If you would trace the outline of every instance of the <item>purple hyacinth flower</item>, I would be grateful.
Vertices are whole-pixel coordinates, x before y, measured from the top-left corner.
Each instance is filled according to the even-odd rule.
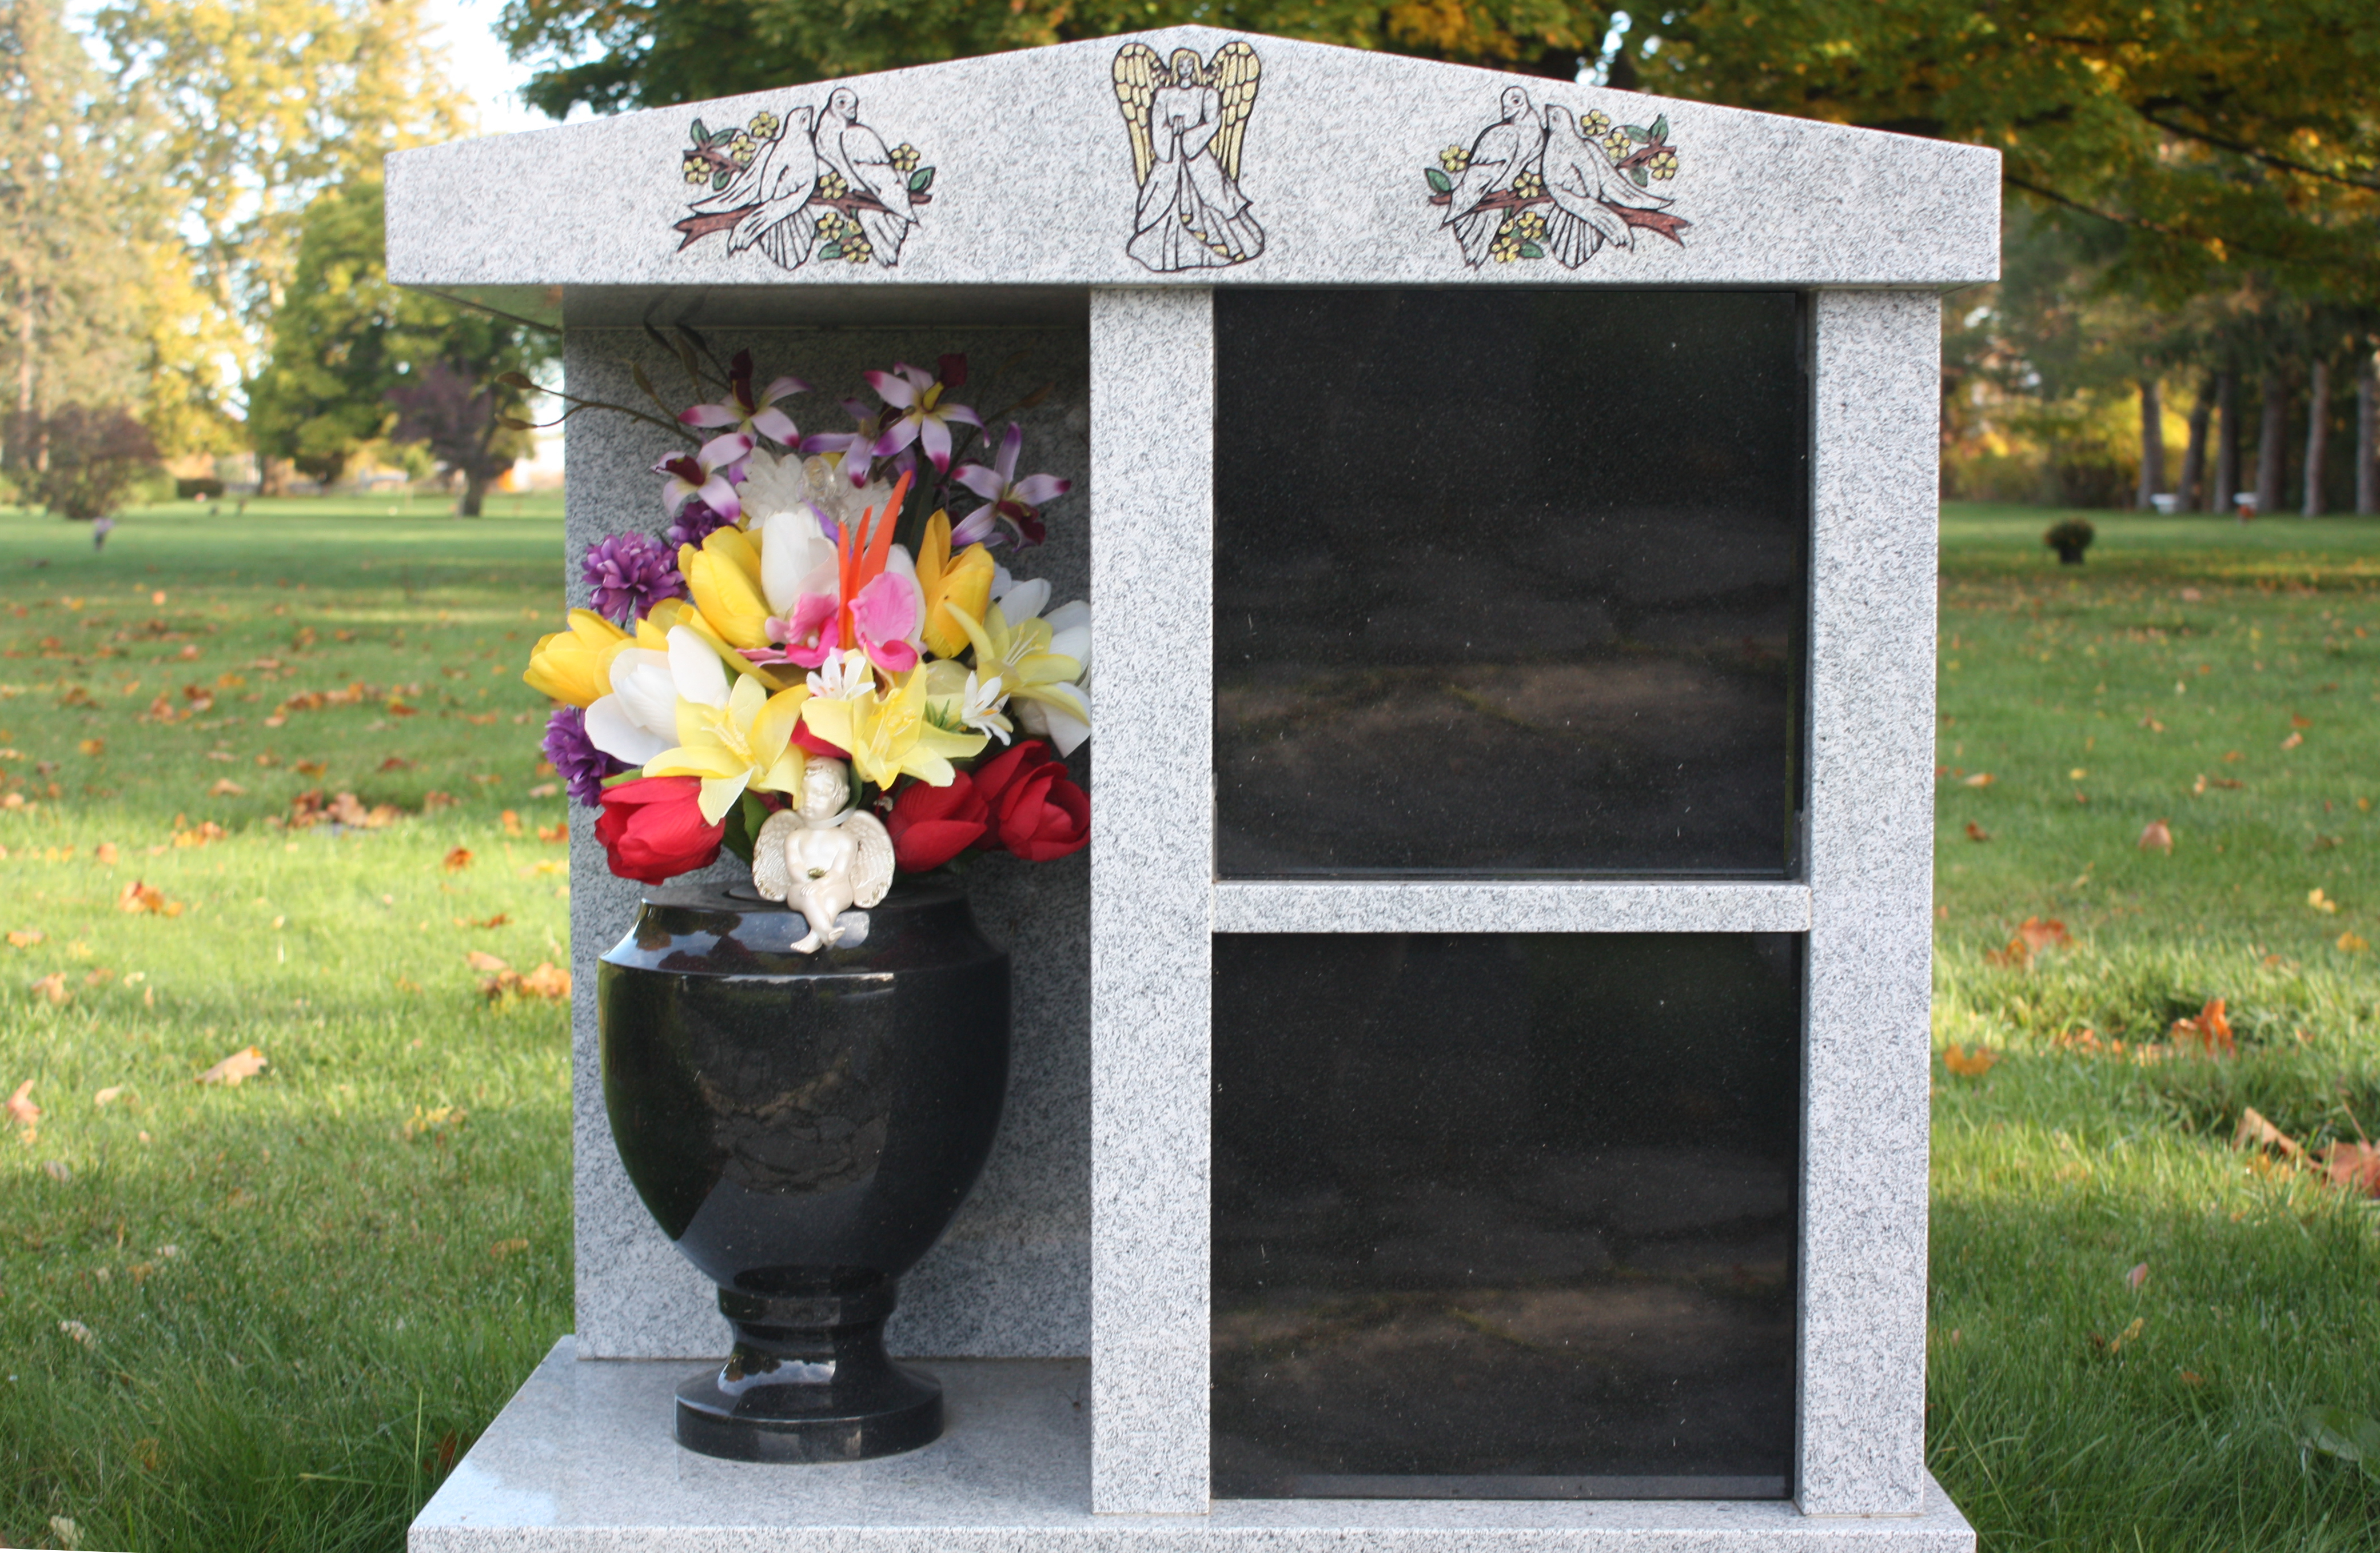
[[[686,590],[675,564],[675,550],[643,533],[611,537],[589,548],[581,566],[584,578],[593,589],[593,609],[625,629],[662,600],[686,597]]]
[[[687,501],[680,509],[662,537],[673,558],[681,545],[692,544],[699,548],[708,536],[722,528],[730,526],[732,520],[717,512],[698,497]]]
[[[571,799],[589,807],[599,807],[605,778],[625,772],[628,767],[592,746],[586,733],[584,710],[565,705],[552,710],[542,744],[543,753],[565,781]]]

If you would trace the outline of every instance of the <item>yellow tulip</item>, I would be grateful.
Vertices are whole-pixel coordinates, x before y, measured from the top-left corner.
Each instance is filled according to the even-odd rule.
[[[925,616],[924,641],[933,654],[943,659],[956,658],[970,645],[964,628],[946,606],[953,604],[979,618],[987,608],[997,565],[987,548],[978,542],[953,559],[950,554],[951,527],[946,512],[938,511],[929,518],[916,563],[917,578],[923,596]]]
[[[747,534],[733,528],[722,528],[709,535],[699,551],[690,544],[680,546],[679,567],[697,607],[719,637],[734,648],[748,649],[770,646],[765,627],[770,612],[762,588],[759,552]]]
[[[664,751],[643,768],[646,776],[694,776],[701,779],[698,807],[707,824],[717,824],[748,787],[793,794],[801,791],[805,753],[790,740],[808,695],[807,689],[785,690],[771,697],[753,675],[739,676],[723,709],[679,699],[676,713],[679,746]]]
[[[890,699],[881,699],[872,687],[851,698],[814,697],[802,706],[802,722],[818,736],[849,752],[854,770],[865,781],[888,790],[900,776],[909,773],[934,786],[949,785],[955,774],[950,759],[980,754],[987,742],[985,735],[954,732],[935,725],[927,716],[928,666],[921,664],[912,670]]]
[[[593,611],[581,609],[568,612],[569,629],[541,637],[533,648],[523,679],[528,686],[553,699],[583,709],[611,692],[609,667],[613,656],[633,639]]]

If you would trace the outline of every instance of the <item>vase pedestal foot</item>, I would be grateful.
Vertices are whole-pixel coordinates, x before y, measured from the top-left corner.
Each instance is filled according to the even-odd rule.
[[[883,1347],[882,1325],[893,1307],[893,1286],[888,1280],[859,1292],[813,1295],[760,1295],[722,1289],[719,1305],[735,1329],[735,1347],[724,1366],[689,1378],[676,1388],[676,1439],[689,1450],[732,1460],[783,1463],[852,1462],[914,1450],[939,1438],[943,1427],[941,1386],[930,1375],[892,1363]]]

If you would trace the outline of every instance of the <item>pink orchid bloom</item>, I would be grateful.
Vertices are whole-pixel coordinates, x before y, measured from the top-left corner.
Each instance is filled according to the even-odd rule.
[[[859,590],[850,609],[859,644],[874,665],[890,673],[905,673],[916,666],[920,657],[915,642],[922,628],[922,600],[914,575],[889,568]],[[903,562],[908,558],[895,547]]]
[[[677,419],[685,425],[699,428],[733,427],[749,436],[764,436],[787,448],[798,443],[801,437],[794,421],[783,412],[773,407],[778,398],[808,391],[808,384],[789,375],[776,378],[756,397],[752,385],[754,364],[749,351],[739,351],[730,361],[729,396],[723,403],[697,405],[681,412]]]
[[[856,422],[856,430],[849,432],[817,432],[804,439],[800,450],[806,454],[836,454],[841,455],[841,471],[856,490],[866,486],[878,443],[884,431],[880,415],[870,413],[859,400],[846,399],[841,405]]]
[[[801,593],[790,615],[768,619],[764,629],[777,647],[747,652],[746,656],[754,662],[791,662],[808,669],[817,669],[840,649],[838,625],[841,611],[839,599],[832,593]]]
[[[710,510],[732,522],[741,516],[740,502],[733,482],[741,475],[737,466],[753,451],[754,438],[737,431],[713,438],[692,455],[678,454],[660,460],[651,470],[667,476],[662,495],[664,513],[674,517],[689,497],[699,497]]]
[[[964,384],[967,369],[964,355],[946,355],[940,358],[937,375],[897,361],[891,372],[870,371],[864,376],[890,410],[898,410],[871,451],[879,457],[892,455],[917,443],[938,473],[948,473],[953,448],[950,422],[980,427],[980,419],[971,406],[945,401],[944,394]]]
[[[1033,474],[1019,481],[1014,474],[1022,442],[1022,428],[1012,421],[1002,438],[993,465],[963,464],[953,478],[990,504],[965,518],[952,537],[954,548],[987,538],[995,520],[1014,529],[1020,546],[1039,544],[1047,534],[1037,509],[1071,491],[1071,481],[1046,474]],[[962,531],[971,536],[962,542]]]

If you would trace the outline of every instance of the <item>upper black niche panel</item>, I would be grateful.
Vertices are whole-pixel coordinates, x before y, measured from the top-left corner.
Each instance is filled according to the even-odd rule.
[[[1800,360],[1801,299],[1791,293],[1469,290],[1232,291],[1217,291],[1215,745],[1219,873],[1231,878],[1661,873],[1779,878],[1791,867],[1806,577],[1806,389]]]

